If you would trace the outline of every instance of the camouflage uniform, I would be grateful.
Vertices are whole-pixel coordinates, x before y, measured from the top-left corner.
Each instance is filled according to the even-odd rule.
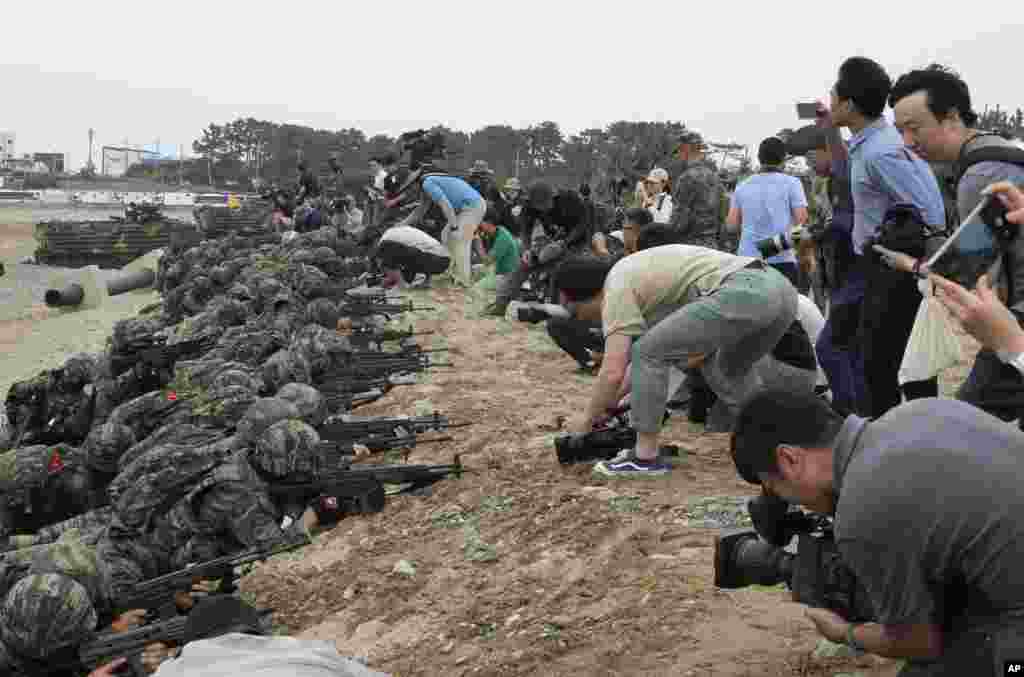
[[[94,490],[80,452],[74,448],[63,446],[34,445],[13,450],[0,455],[0,487],[4,491],[0,497],[0,539],[5,539],[18,531],[33,531],[68,518],[96,506],[102,498],[102,486]]]
[[[7,547],[3,550],[13,550],[54,543],[59,540],[73,540],[88,546],[96,546],[113,515],[113,508],[108,505],[103,507],[94,509],[71,518],[40,529],[34,535],[20,535],[10,536]]]
[[[269,546],[283,541],[301,538],[305,532],[300,519],[284,529],[281,524],[284,511],[272,500],[265,476],[281,477],[302,470],[310,463],[320,439],[314,429],[298,420],[280,421],[265,431],[258,440],[250,463],[250,452],[242,449],[208,473],[167,511],[154,515],[149,527],[142,532],[126,526],[123,510],[132,511],[132,505],[118,505],[117,513],[98,548],[101,558],[108,564],[115,596],[124,594],[136,583],[182,568],[193,562],[206,560],[248,548]],[[166,468],[177,468],[174,448],[157,449],[166,460]],[[255,467],[259,463],[262,475]]]
[[[76,662],[78,646],[92,637],[96,630],[98,615],[87,590],[74,579],[57,574],[30,575],[17,582],[7,594],[0,612],[0,635],[7,664],[0,667],[4,674],[33,674],[46,673],[58,666]]]
[[[99,557],[95,548],[69,536],[50,544],[42,544],[15,550],[0,555],[0,595],[5,595],[20,580],[29,575],[58,574],[72,578],[86,589],[94,606],[102,612],[111,610],[108,571]]]
[[[722,191],[721,183],[716,173],[706,163],[696,163],[687,168],[676,181],[673,193],[674,210],[672,217],[672,225],[683,236],[693,238],[710,233],[716,234],[720,225],[720,195]]]

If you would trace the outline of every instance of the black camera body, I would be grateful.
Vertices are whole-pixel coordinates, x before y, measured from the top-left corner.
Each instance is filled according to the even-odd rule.
[[[420,129],[402,134],[398,139],[402,152],[410,153],[410,169],[415,170],[434,161],[445,158],[445,138],[441,132]]]
[[[625,449],[635,448],[638,433],[630,426],[628,419],[628,406],[614,412],[610,420],[602,428],[583,434],[568,434],[555,438],[554,445],[558,462],[563,465],[612,459]],[[659,450],[660,456],[679,456],[679,450],[676,445],[663,445]]]
[[[774,585],[785,583],[791,590],[794,600],[812,607],[829,609],[851,622],[867,622],[875,619],[875,613],[867,593],[852,571],[842,560],[834,538],[831,518],[791,510],[789,505],[777,497],[763,494],[748,504],[748,510],[756,531],[747,531],[717,538],[715,546],[715,585],[720,588],[732,589],[756,585]],[[795,555],[782,549],[797,537],[797,551]]]
[[[562,306],[554,304],[537,302],[528,302],[520,305],[516,308],[516,319],[521,322],[533,323],[534,324],[556,318],[566,319],[570,317],[568,310]]]

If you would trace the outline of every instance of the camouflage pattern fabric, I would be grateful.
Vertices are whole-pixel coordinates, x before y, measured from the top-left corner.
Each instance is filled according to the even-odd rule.
[[[142,440],[159,427],[171,423],[185,423],[190,421],[193,415],[191,406],[188,401],[160,391],[154,391],[136,398],[119,406],[111,413],[108,422],[129,427],[137,440]]]
[[[279,478],[314,477],[318,467],[317,448],[320,442],[319,436],[315,429],[298,419],[292,419],[277,422],[264,431],[255,444],[255,448],[249,453],[249,461],[253,466],[274,477]]]
[[[226,435],[225,431],[189,424],[169,424],[159,428],[150,435],[125,451],[120,459],[119,470],[123,470],[136,459],[153,449],[165,444],[186,445],[199,447],[209,445],[224,439]]]
[[[195,410],[200,423],[209,425],[226,430],[233,429],[237,423],[252,404],[260,398],[258,394],[246,387],[237,385],[230,385],[211,389],[206,393],[206,403]]]
[[[248,324],[241,327],[232,327],[226,331],[214,349],[207,354],[206,358],[220,359],[239,362],[255,366],[261,363],[278,350],[286,346],[287,338],[278,332],[268,330],[264,328],[254,327]]]
[[[297,355],[293,351],[285,349],[279,351],[270,357],[264,364],[262,370],[263,379],[270,391],[275,391],[283,385],[291,382],[308,383],[312,382],[312,368],[309,362],[301,355]]]
[[[72,578],[55,574],[30,575],[17,582],[7,594],[0,612],[0,638],[8,650],[20,656],[43,661],[66,648],[74,647],[90,638],[96,630],[98,616],[86,589]]]
[[[259,392],[263,390],[265,385],[262,379],[247,369],[233,368],[226,368],[216,375],[211,383],[211,387],[215,389],[230,386],[240,386],[254,392]]]
[[[673,197],[674,208],[672,218],[672,226],[685,236],[698,235],[713,231],[717,232],[720,221],[719,209],[722,186],[717,174],[705,164],[701,163],[691,166],[679,176],[674,188]]]
[[[291,342],[291,349],[293,353],[302,357],[309,363],[313,380],[315,381],[344,361],[347,356],[352,353],[353,349],[349,340],[335,331],[316,325],[311,324],[305,326],[296,333]]]
[[[317,298],[309,303],[306,308],[305,320],[307,324],[315,324],[330,330],[335,330],[338,322],[341,316],[338,306],[330,300],[325,298]]]
[[[5,594],[20,580],[29,575],[40,574],[59,574],[73,579],[85,588],[94,606],[102,612],[110,608],[109,574],[95,547],[74,538],[67,532],[66,537],[51,543],[17,549],[0,555],[0,594]]]
[[[276,398],[293,403],[298,410],[302,419],[311,426],[317,427],[323,423],[327,415],[327,402],[317,389],[307,384],[294,382],[283,385],[276,394]]]
[[[301,419],[301,413],[293,403],[282,399],[274,398],[262,398],[253,403],[236,426],[237,434],[246,444],[253,444],[268,428],[277,423],[289,419]]]
[[[242,450],[210,472],[168,511],[155,517],[150,528],[142,532],[124,525],[120,516],[114,519],[98,548],[99,554],[110,570],[111,586],[115,598],[126,593],[132,585],[186,566],[190,563],[229,554],[253,547],[266,546],[303,535],[304,530],[299,520],[286,529],[280,527],[283,514],[270,498],[267,487],[246,459],[247,453]]]
[[[8,548],[14,550],[53,543],[59,540],[71,540],[89,546],[95,546],[98,542],[114,514],[112,506],[107,506],[94,509],[58,523],[42,528],[32,535],[16,535],[9,538]]]
[[[160,333],[164,328],[163,323],[156,319],[133,318],[118,321],[114,324],[111,339],[111,346],[112,352],[126,352],[132,343],[149,336]]]
[[[82,449],[87,465],[91,468],[102,473],[116,473],[118,469],[120,460],[125,451],[136,444],[137,439],[132,429],[125,425],[114,423],[106,423],[92,429],[84,443]]]

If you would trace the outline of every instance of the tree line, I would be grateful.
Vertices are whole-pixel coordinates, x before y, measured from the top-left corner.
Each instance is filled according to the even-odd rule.
[[[682,141],[705,150],[713,162],[731,158],[741,162],[745,157],[745,147],[739,144],[708,142],[680,122],[643,122],[621,121],[567,135],[556,122],[546,121],[521,129],[506,125],[489,125],[471,133],[436,125],[432,131],[441,131],[446,139],[446,159],[439,163],[445,171],[465,172],[477,161],[485,161],[499,180],[517,176],[524,182],[543,177],[558,184],[576,186],[586,182],[596,189],[622,179],[635,180],[655,166],[680,170],[683,160],[675,154]],[[194,184],[245,185],[253,179],[287,182],[295,179],[298,160],[304,159],[314,171],[326,173],[328,158],[337,157],[345,169],[346,180],[354,184],[368,180],[370,158],[400,151],[397,139],[383,134],[369,137],[359,129],[326,130],[241,117],[223,124],[210,123],[191,146],[196,158],[179,163],[132,167],[130,174],[175,182],[179,177]]]

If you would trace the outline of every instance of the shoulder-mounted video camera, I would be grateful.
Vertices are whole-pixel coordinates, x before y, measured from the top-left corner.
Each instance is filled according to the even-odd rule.
[[[420,129],[402,134],[398,139],[401,151],[410,153],[410,168],[414,170],[438,160],[444,159],[446,147],[444,135],[440,132]]]
[[[792,591],[794,600],[812,607],[830,609],[850,622],[865,622],[875,619],[875,613],[866,591],[843,561],[835,543],[831,518],[794,510],[782,499],[764,493],[748,503],[748,511],[755,529],[717,538],[715,545],[715,585],[720,588],[732,589],[755,585],[774,585],[785,583]],[[794,554],[782,549],[797,537],[797,550]]]

